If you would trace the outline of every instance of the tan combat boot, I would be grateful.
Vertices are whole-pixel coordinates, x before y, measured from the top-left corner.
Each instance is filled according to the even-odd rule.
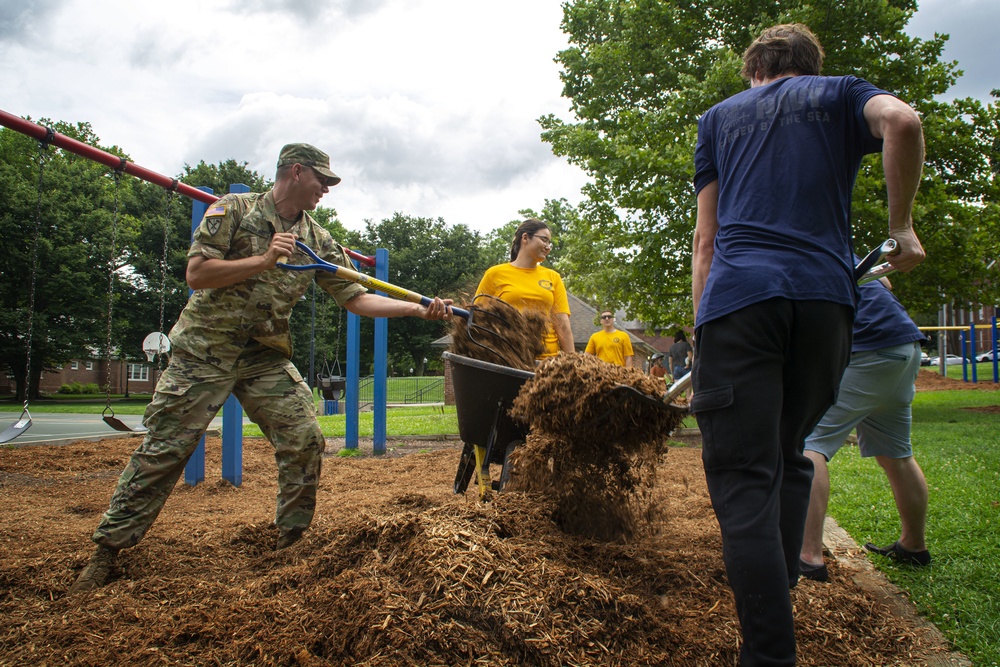
[[[303,527],[295,527],[285,531],[280,532],[275,549],[280,550],[287,548],[296,542],[301,538],[305,528]]]
[[[115,564],[118,551],[104,546],[98,545],[88,564],[68,591],[69,595],[90,591],[104,586],[112,568]]]

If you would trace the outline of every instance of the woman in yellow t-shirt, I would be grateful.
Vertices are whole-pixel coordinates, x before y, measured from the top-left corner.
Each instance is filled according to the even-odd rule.
[[[511,262],[494,266],[486,271],[477,289],[477,294],[487,294],[498,298],[520,310],[532,309],[548,314],[549,322],[544,338],[545,348],[541,358],[556,356],[561,352],[574,352],[574,341],[569,319],[570,313],[566,291],[560,276],[556,271],[540,265],[552,249],[552,239],[551,232],[545,223],[536,219],[527,219],[519,226],[512,241]]]

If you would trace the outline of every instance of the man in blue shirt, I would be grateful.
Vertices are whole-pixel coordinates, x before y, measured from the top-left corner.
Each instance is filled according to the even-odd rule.
[[[910,271],[925,255],[912,227],[912,208],[921,173],[923,145],[920,117],[902,101],[856,77],[819,77],[824,53],[817,39],[805,25],[789,24],[766,29],[745,52],[743,74],[752,87],[712,107],[701,117],[694,165],[698,208],[693,247],[692,276],[697,345],[692,377],[693,407],[702,433],[705,476],[723,538],[723,554],[743,633],[741,666],[795,665],[795,638],[789,587],[798,580],[800,553],[813,469],[803,452],[803,441],[833,402],[849,356],[856,286],[853,280],[850,216],[852,189],[864,154],[882,151],[889,202],[888,234],[898,242],[899,252],[889,260],[898,271]]]
[[[928,502],[928,488],[923,474],[913,455],[911,440],[911,409],[921,354],[920,345],[927,339],[910,318],[903,307],[879,280],[861,287],[854,327],[851,359],[842,379],[837,402],[827,412],[805,442],[805,454],[813,463],[815,471],[801,552],[800,574],[809,579],[827,581],[828,573],[823,557],[823,529],[830,492],[828,463],[844,444],[849,433],[856,428],[861,456],[875,458],[887,475],[900,517],[901,527],[900,539],[887,547],[865,544],[868,550],[911,565],[928,565],[932,560],[924,542]]]

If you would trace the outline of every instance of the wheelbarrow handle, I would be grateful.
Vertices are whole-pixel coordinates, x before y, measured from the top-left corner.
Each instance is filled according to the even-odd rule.
[[[689,371],[680,378],[675,380],[668,389],[666,393],[662,398],[663,402],[670,404],[677,397],[689,388],[691,384],[691,372]]]
[[[275,265],[280,268],[293,271],[303,271],[320,270],[330,272],[346,280],[384,293],[394,298],[428,307],[433,300],[417,293],[394,285],[342,266],[328,262],[319,257],[314,251],[301,241],[296,241],[297,248],[306,254],[314,261],[310,264],[289,264],[281,261]],[[470,315],[467,310],[456,307],[450,306],[451,313],[468,320]]]
[[[860,285],[880,278],[893,272],[891,265],[885,264],[877,266],[885,257],[894,253],[897,248],[897,243],[894,239],[889,238],[878,247],[869,252],[865,258],[861,260],[854,270],[854,279]]]

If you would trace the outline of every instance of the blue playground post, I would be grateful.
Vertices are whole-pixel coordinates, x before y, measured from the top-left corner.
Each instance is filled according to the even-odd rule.
[[[357,449],[359,445],[359,388],[360,324],[360,317],[354,313],[348,312],[347,319],[347,383],[345,395],[346,404],[345,447],[349,449]],[[355,261],[355,268],[359,268]]]
[[[242,443],[243,409],[237,398],[231,394],[227,399],[223,407],[222,444],[221,460],[222,466],[222,477],[237,487],[241,486],[242,480]],[[230,193],[250,193],[250,187],[244,184],[231,184],[229,189]]]
[[[970,323],[969,340],[969,354],[968,359],[971,366],[971,378],[973,383],[978,383],[977,374],[977,362],[976,357],[977,353],[976,346],[976,327],[975,323]]]
[[[347,312],[347,383],[345,395],[345,448],[354,449],[359,448],[360,376],[359,358],[360,354],[360,317],[353,313]],[[385,452],[386,428],[387,318],[375,318],[375,381],[373,401],[374,417],[374,453],[381,454]],[[388,273],[388,251],[380,248],[376,254],[376,278],[387,281]],[[360,265],[356,260],[352,260],[356,269],[360,271]]]
[[[969,382],[968,373],[968,347],[966,337],[967,333],[964,331],[959,331],[960,345],[960,354],[962,362],[962,378],[964,382]],[[939,359],[940,362],[946,365],[947,359],[945,358],[942,362],[940,356]]]
[[[222,477],[238,488],[242,482],[242,433],[243,411],[241,405],[234,395],[230,395],[223,406],[222,445]],[[205,479],[205,436],[203,435],[195,452],[185,466],[185,483],[194,486]],[[203,217],[208,205],[194,200],[192,212],[192,237]],[[242,184],[231,184],[230,193],[245,193],[250,191],[249,186]],[[198,189],[212,194],[213,190],[207,187],[199,187]]]
[[[388,318],[375,318],[374,379],[373,408],[374,412],[373,439],[373,453],[377,455],[385,454],[386,450],[387,430],[386,426],[387,394],[387,344]],[[376,250],[375,278],[388,283],[388,250],[381,248]]]
[[[184,471],[184,480],[189,485],[194,486],[205,479],[205,437],[203,434],[195,451],[189,459]],[[197,200],[193,200],[192,207],[192,237],[209,205]],[[213,189],[208,187],[199,187],[200,190],[213,195]]]
[[[997,315],[992,317],[992,334],[991,338],[992,342],[993,359],[992,363],[993,367],[993,379],[994,383],[1000,383],[1000,352],[1000,341],[998,341]]]

